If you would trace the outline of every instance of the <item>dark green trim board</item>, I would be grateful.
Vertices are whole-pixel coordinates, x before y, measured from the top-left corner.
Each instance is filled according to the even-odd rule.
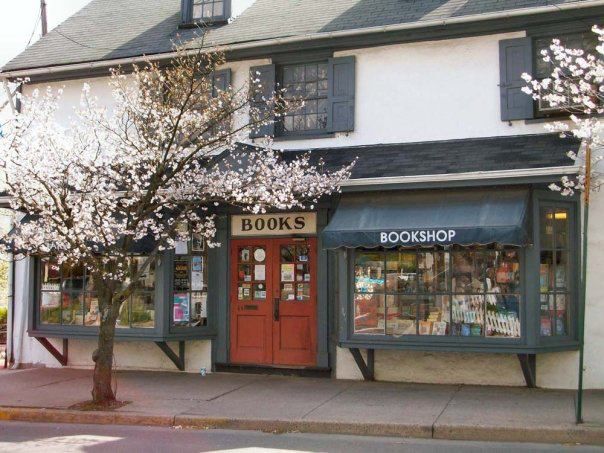
[[[216,222],[217,230],[216,240],[220,243],[220,247],[215,249],[215,263],[212,280],[214,289],[212,293],[216,301],[216,318],[214,322],[216,326],[217,332],[216,338],[212,343],[212,365],[214,369],[216,363],[228,363],[229,359],[229,344],[230,332],[229,315],[230,287],[229,283],[230,279],[229,271],[230,267],[229,240],[229,227],[228,216],[225,214],[220,214]]]

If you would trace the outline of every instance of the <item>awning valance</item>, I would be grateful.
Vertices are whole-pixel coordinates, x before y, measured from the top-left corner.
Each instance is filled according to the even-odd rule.
[[[334,215],[322,234],[324,248],[335,248],[380,247],[448,245],[454,244],[463,245],[498,243],[508,245],[525,245],[528,238],[526,224],[528,201],[528,190],[523,189],[477,190],[355,193],[343,194]]]

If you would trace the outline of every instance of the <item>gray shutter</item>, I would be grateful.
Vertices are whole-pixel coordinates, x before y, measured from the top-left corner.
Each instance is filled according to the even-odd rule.
[[[347,56],[349,57],[330,58],[328,61],[328,81],[329,85],[328,100],[328,130],[332,132],[351,131],[354,129],[355,91],[355,56]]]
[[[267,116],[270,114],[266,100],[272,98],[276,85],[275,65],[270,65],[258,66],[250,68],[250,107],[255,110],[264,117],[271,118]],[[273,122],[250,131],[250,138],[254,138],[270,136],[274,136],[275,132],[275,128],[274,122]],[[259,79],[259,84],[252,84],[251,80]]]
[[[215,97],[217,93],[217,90],[223,91],[227,91],[231,83],[231,69],[227,68],[227,69],[215,71],[213,75],[213,84],[212,88],[213,88],[212,96]]]
[[[501,109],[501,119],[506,121],[511,120],[528,119],[533,118],[533,98],[520,90],[527,84],[521,77],[524,72],[532,74],[532,43],[531,38],[518,38],[516,39],[502,40],[499,42],[500,54],[500,87]]]

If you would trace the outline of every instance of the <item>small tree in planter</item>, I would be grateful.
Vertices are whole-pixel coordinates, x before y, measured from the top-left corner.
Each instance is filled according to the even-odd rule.
[[[311,163],[309,154],[288,162],[269,146],[264,149],[247,147],[241,152],[238,142],[247,137],[250,131],[267,123],[266,107],[259,113],[251,108],[248,90],[263,90],[258,81],[252,81],[251,87],[218,89],[216,85],[216,69],[226,61],[221,53],[186,52],[177,48],[177,55],[166,69],[149,62],[143,67],[134,67],[132,75],[114,69],[110,81],[115,101],[111,112],[100,106],[87,85],[83,88],[80,107],[70,128],[61,127],[55,120],[60,92],[35,93],[31,98],[23,98],[24,110],[7,125],[0,150],[0,165],[6,176],[6,184],[13,208],[28,214],[29,222],[22,224],[13,237],[13,248],[25,254],[52,255],[64,265],[83,264],[91,277],[99,300],[100,325],[98,346],[93,355],[95,365],[92,394],[94,403],[107,404],[116,400],[111,384],[115,328],[122,304],[133,292],[135,283],[161,251],[187,239],[190,231],[179,226],[186,224],[211,247],[215,231],[214,218],[208,211],[216,205],[235,205],[256,214],[271,209],[303,208],[316,203],[319,198],[336,190],[349,175],[353,164],[333,172],[326,172]],[[129,253],[136,241],[151,236],[155,246],[142,266],[134,269],[129,266]],[[267,102],[269,113],[282,114],[292,107],[274,95]]]
[[[563,177],[559,183],[550,184],[551,190],[560,192],[564,196],[572,195],[577,191],[583,192],[584,203],[581,292],[579,308],[579,376],[576,418],[577,423],[582,423],[582,402],[585,304],[587,270],[587,245],[590,192],[599,189],[602,184],[602,176],[599,167],[603,157],[604,148],[603,125],[601,118],[604,111],[604,30],[595,25],[592,30],[598,38],[595,54],[588,54],[582,49],[573,49],[563,46],[558,38],[553,40],[549,50],[542,51],[543,60],[551,65],[552,69],[551,77],[536,81],[528,74],[522,74],[527,86],[522,90],[538,101],[544,101],[552,107],[568,113],[569,120],[555,122],[545,125],[548,130],[560,133],[562,137],[571,136],[581,141],[579,152],[570,151],[568,155],[580,168],[579,175],[575,178]]]

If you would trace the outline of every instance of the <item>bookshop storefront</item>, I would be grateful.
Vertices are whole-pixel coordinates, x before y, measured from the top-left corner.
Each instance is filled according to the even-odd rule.
[[[334,251],[338,258],[339,347],[350,349],[364,378],[374,378],[374,350],[385,349],[502,353],[518,354],[527,384],[535,385],[535,353],[576,349],[577,276],[578,270],[576,235],[577,222],[576,201],[565,199],[551,192],[530,187],[516,188],[400,191],[343,194],[330,222],[322,233],[324,247]]]

